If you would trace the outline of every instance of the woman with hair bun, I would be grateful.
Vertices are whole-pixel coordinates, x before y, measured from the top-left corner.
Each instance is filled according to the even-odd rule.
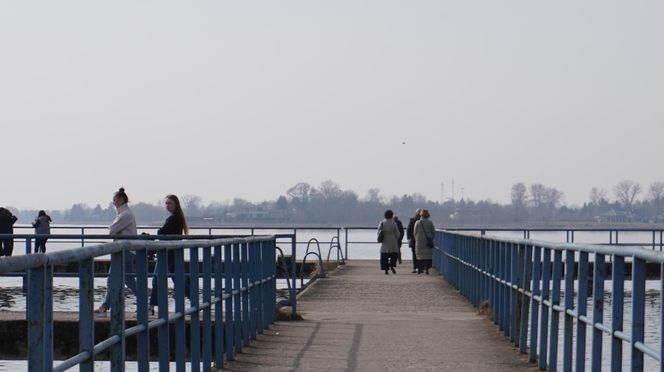
[[[164,224],[158,231],[158,235],[179,235],[188,234],[188,227],[179,199],[176,195],[170,194],[165,197],[164,205],[170,215],[166,220]],[[157,266],[156,264],[152,284],[152,288],[149,303],[149,312],[154,315],[154,308],[158,303],[158,285]],[[169,250],[167,255],[168,263],[168,271],[170,275],[175,272],[175,256],[173,250]],[[189,283],[189,277],[185,277],[185,297],[190,298]],[[175,280],[172,276],[174,282]]]
[[[116,208],[117,213],[116,217],[109,227],[109,235],[128,235],[133,236],[137,235],[137,230],[135,217],[128,205],[129,199],[124,188],[120,188],[113,196],[113,204]],[[124,281],[128,288],[136,295],[137,287],[135,276],[135,254],[128,250],[124,252],[124,264],[125,276]],[[101,306],[95,312],[100,313],[104,313],[108,311],[110,307],[110,294],[109,290],[111,275],[111,271],[109,266],[106,295]]]

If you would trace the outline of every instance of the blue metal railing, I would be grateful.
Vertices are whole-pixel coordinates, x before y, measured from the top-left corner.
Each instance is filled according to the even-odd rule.
[[[661,326],[664,302],[660,302],[659,313],[659,343],[656,349],[644,342],[646,290],[646,262],[659,265],[659,292],[664,294],[664,253],[638,247],[588,245],[499,238],[456,232],[437,231],[434,265],[451,284],[458,289],[476,307],[489,305],[493,320],[522,353],[528,352],[530,362],[537,362],[540,369],[558,370],[559,340],[558,340],[560,317],[563,316],[562,363],[563,370],[572,371],[572,361],[576,361],[575,371],[584,371],[586,361],[586,331],[590,331],[591,342],[590,359],[592,371],[601,370],[603,336],[611,339],[611,371],[621,371],[623,362],[623,343],[628,344],[631,350],[630,370],[641,372],[644,368],[644,355],[653,358],[660,370],[664,370],[664,330]],[[632,295],[631,332],[624,332],[624,291],[626,276],[626,263],[631,264],[631,289]],[[612,306],[610,323],[605,323],[603,300],[607,258],[611,258]],[[587,301],[590,285],[592,285],[592,308],[587,310]],[[561,287],[564,288],[564,302],[561,304]],[[575,302],[575,276],[577,280]]]
[[[81,371],[92,371],[95,356],[107,350],[110,354],[111,371],[123,371],[126,358],[125,338],[137,336],[137,358],[139,371],[149,371],[149,331],[157,327],[159,370],[168,370],[170,355],[169,323],[174,323],[176,334],[175,358],[176,370],[184,372],[186,360],[185,350],[186,316],[190,324],[189,366],[192,371],[210,371],[213,367],[222,368],[224,360],[234,360],[235,354],[272,323],[276,302],[276,235],[206,240],[164,241],[122,241],[50,253],[0,258],[0,274],[12,271],[27,271],[28,281],[26,318],[28,324],[28,366],[31,371],[62,371],[78,365]],[[79,262],[79,352],[57,366],[53,366],[53,266],[70,262]],[[110,336],[95,344],[94,326],[93,269],[93,258],[111,254],[110,295]],[[136,253],[137,307],[137,326],[125,328],[124,283],[124,255],[129,252]],[[150,320],[148,313],[148,251],[157,251],[158,313],[156,319]],[[168,250],[175,251],[175,313],[169,314],[169,302],[167,280],[169,276]],[[188,249],[190,264],[190,306],[185,308],[185,287],[184,254]],[[198,262],[202,251],[202,267]],[[202,294],[199,286],[202,281]]]

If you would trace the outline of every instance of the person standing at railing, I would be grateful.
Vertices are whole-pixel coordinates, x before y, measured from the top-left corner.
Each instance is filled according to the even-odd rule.
[[[417,209],[414,217],[410,218],[409,223],[406,230],[406,235],[408,242],[409,247],[410,247],[412,252],[412,256],[413,268],[412,273],[416,273],[418,268],[417,262],[417,258],[415,248],[415,244],[414,231],[415,223],[420,219],[420,215],[421,209]]]
[[[114,195],[113,200],[113,204],[116,208],[117,213],[116,217],[109,227],[109,235],[137,235],[137,230],[135,217],[128,205],[129,200],[124,188],[120,188]],[[136,295],[137,287],[135,276],[135,253],[128,251],[124,251],[124,264],[125,276],[124,281],[128,288]],[[104,313],[108,311],[110,307],[110,293],[109,289],[111,280],[111,271],[109,267],[107,282],[107,286],[104,301],[101,305],[95,312],[100,313]]]
[[[381,244],[380,255],[380,262],[381,270],[384,270],[385,274],[388,275],[390,269],[394,275],[396,272],[395,268],[398,255],[398,241],[400,234],[397,226],[393,219],[393,211],[388,209],[384,214],[384,218],[380,223],[378,227],[378,240]]]
[[[432,266],[433,246],[433,241],[435,234],[435,228],[433,222],[429,220],[430,214],[427,209],[422,209],[420,213],[420,220],[415,223],[414,227],[415,249],[417,257],[417,262],[418,264],[417,271],[419,275],[424,271],[428,276],[429,270]]]
[[[32,225],[35,229],[35,235],[50,235],[50,224],[52,221],[51,217],[47,215],[44,210],[40,210],[37,217]],[[46,253],[46,243],[48,238],[44,237],[42,238],[36,238],[35,242],[34,253]]]
[[[171,194],[166,196],[165,201],[165,207],[170,215],[166,220],[164,224],[158,231],[158,235],[187,235],[189,230],[178,196]],[[154,315],[154,308],[158,303],[158,288],[157,265],[155,265],[154,273],[150,298],[149,303],[149,312]],[[175,273],[175,255],[173,250],[169,250],[167,255],[168,263],[168,270],[169,274]],[[185,277],[185,297],[190,298],[189,282],[189,277]],[[172,278],[174,282],[176,280]]]
[[[0,207],[0,234],[13,234],[13,224],[17,221],[17,217],[12,214],[7,208]],[[13,238],[4,238],[0,240],[0,256],[11,256],[13,252]]]

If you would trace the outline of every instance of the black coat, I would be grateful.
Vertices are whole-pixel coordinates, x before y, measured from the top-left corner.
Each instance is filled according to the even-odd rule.
[[[406,236],[407,238],[409,243],[409,247],[414,248],[415,244],[414,239],[414,228],[415,224],[420,218],[419,216],[415,216],[417,217],[410,218],[408,226],[407,225]]]
[[[17,217],[11,214],[2,214],[4,215],[0,215],[0,233],[5,234],[13,234],[13,226],[16,221],[17,221]]]
[[[158,231],[158,235],[183,235],[184,226],[184,222],[180,216],[176,215],[170,215],[166,220],[164,224]],[[168,253],[168,257],[169,267],[174,267],[175,258],[174,253],[171,249]]]

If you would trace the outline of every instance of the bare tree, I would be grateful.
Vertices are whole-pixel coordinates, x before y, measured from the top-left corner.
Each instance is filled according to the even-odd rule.
[[[537,183],[530,185],[531,204],[534,208],[538,208],[546,203],[547,195],[547,187],[542,184]]]
[[[655,182],[650,185],[649,189],[649,193],[655,205],[656,211],[656,216],[660,216],[661,206],[661,202],[664,197],[664,182]]]
[[[515,221],[517,222],[521,221],[525,211],[525,207],[527,199],[527,189],[524,183],[520,182],[513,185],[511,191],[511,197],[512,205],[514,209],[515,216]]]
[[[300,182],[288,189],[286,193],[293,201],[302,205],[306,204],[309,200],[312,188],[309,184],[304,182]]]
[[[597,187],[593,187],[590,191],[590,202],[596,206],[602,204],[602,203],[607,201],[606,193],[606,189],[598,189]]]
[[[365,199],[368,202],[374,202],[379,203],[381,202],[380,189],[378,188],[370,188],[367,192]]]
[[[641,193],[642,189],[640,184],[631,180],[624,180],[617,184],[614,188],[614,192],[618,202],[622,205],[625,210],[631,211],[635,200],[637,196]]]
[[[201,197],[195,195],[189,194],[181,197],[181,199],[183,206],[182,206],[185,211],[185,213],[189,215],[193,215],[198,214],[203,205]]]

